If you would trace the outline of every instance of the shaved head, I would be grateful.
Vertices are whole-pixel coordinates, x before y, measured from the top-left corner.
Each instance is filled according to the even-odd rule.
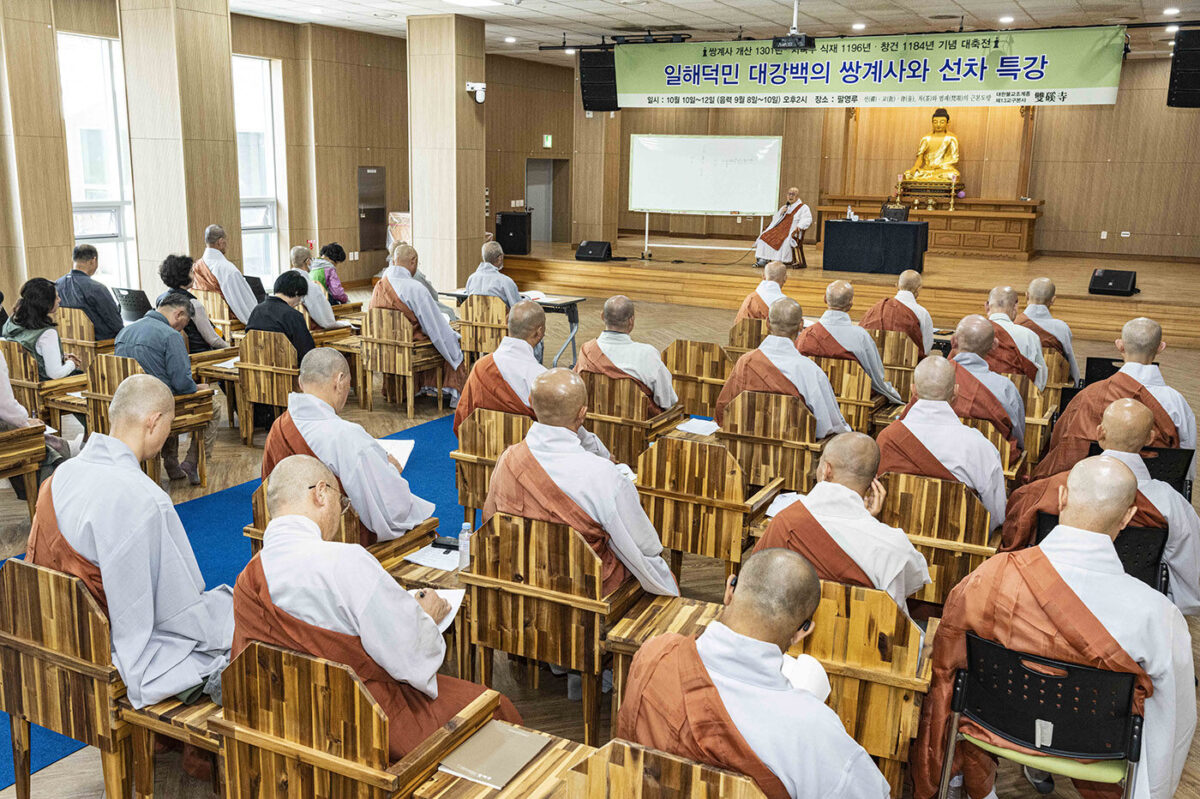
[[[533,338],[540,328],[544,328],[546,321],[545,311],[538,303],[530,300],[524,300],[514,305],[509,311],[507,322],[508,334],[514,338],[525,339]]]
[[[1018,302],[1018,294],[1012,286],[995,286],[988,295],[987,305],[989,313],[1005,313],[1011,317],[1015,315]]]
[[[328,467],[315,457],[304,455],[291,455],[278,462],[269,476],[266,494],[267,511],[271,518],[288,515],[303,503],[311,487],[322,481],[332,486],[337,486],[336,478]]]
[[[1139,317],[1129,321],[1123,326],[1120,340],[1126,360],[1149,364],[1154,358],[1162,350],[1162,330],[1160,325],[1153,320],[1146,317]]]
[[[327,347],[321,347],[309,351],[304,357],[300,365],[299,376],[299,381],[302,386],[317,386],[329,383],[339,374],[349,375],[349,366],[347,360],[341,352]]]
[[[954,340],[955,346],[961,351],[974,353],[984,357],[993,347],[995,338],[995,330],[990,320],[980,314],[972,314],[963,318],[955,329]]]
[[[417,257],[417,250],[409,244],[402,242],[395,246],[392,252],[392,263],[398,266],[408,266],[416,261]]]
[[[823,481],[839,484],[865,495],[876,475],[880,458],[880,450],[874,439],[864,433],[848,432],[835,435],[825,446],[818,465],[818,477]]]
[[[1143,404],[1135,399],[1123,398],[1115,401],[1108,405],[1103,414],[1099,430],[1099,442],[1103,448],[1124,452],[1138,453],[1149,444],[1153,436],[1154,422],[1153,413]]]
[[[117,388],[109,407],[109,420],[114,427],[141,423],[154,413],[161,413],[169,419],[174,417],[175,404],[173,395],[169,387],[158,378],[145,374],[135,374],[124,379]]]
[[[785,285],[788,275],[788,266],[779,261],[771,261],[764,266],[763,276],[764,280],[772,281],[781,286]]]
[[[840,311],[849,311],[853,304],[854,292],[853,286],[846,280],[835,280],[826,287],[825,300],[828,308]]]
[[[786,297],[774,301],[769,309],[768,316],[769,334],[793,339],[797,336],[803,324],[803,315],[801,306],[794,300]]]
[[[568,368],[552,368],[541,374],[533,381],[530,397],[530,402],[538,422],[548,425],[566,427],[574,430],[580,422],[576,421],[587,404],[587,391],[582,379]]]
[[[915,294],[919,292],[923,284],[923,280],[921,274],[914,270],[905,270],[900,274],[897,285],[899,289],[909,291]]]
[[[307,262],[311,262],[311,252],[307,247],[298,245],[291,248],[289,257],[291,266],[295,268],[304,268]]]
[[[1048,305],[1055,299],[1056,289],[1055,285],[1051,279],[1047,277],[1039,277],[1031,281],[1027,290],[1027,300],[1029,304]]]
[[[764,641],[776,643],[786,651],[792,637],[805,622],[811,620],[819,605],[821,597],[821,584],[815,571],[805,558],[788,549],[772,548],[755,552],[744,562],[721,620],[737,632]]]
[[[608,331],[627,333],[633,329],[634,321],[634,303],[625,295],[615,295],[605,302],[602,313],[602,318]]]
[[[1113,538],[1125,527],[1132,515],[1137,492],[1137,481],[1132,471],[1115,457],[1095,456],[1082,460],[1071,469],[1065,488],[1060,489],[1060,523],[1088,531],[1105,534]]]
[[[956,370],[954,364],[940,355],[930,355],[925,358],[915,367],[913,377],[913,388],[920,399],[927,400],[952,402],[956,387]]]

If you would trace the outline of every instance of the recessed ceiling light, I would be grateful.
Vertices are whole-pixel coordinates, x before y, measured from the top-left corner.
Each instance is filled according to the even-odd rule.
[[[864,23],[852,23],[852,29],[858,31],[864,30],[866,26]]]
[[[1165,28],[1167,33],[1176,33],[1179,29],[1179,25],[1170,25]]]
[[[1009,15],[999,17],[999,22],[1006,25],[1014,23],[1014,17]]]
[[[507,36],[504,38],[504,42],[510,44],[516,43],[517,39],[515,38],[517,37]]]
[[[475,7],[498,6],[503,4],[495,0],[444,0],[447,4],[466,7]]]
[[[1176,7],[1171,7],[1164,9],[1163,14],[1168,16],[1177,15],[1180,13],[1180,9]]]
[[[563,52],[568,55],[574,55],[577,51],[573,48],[568,48],[563,51]]]

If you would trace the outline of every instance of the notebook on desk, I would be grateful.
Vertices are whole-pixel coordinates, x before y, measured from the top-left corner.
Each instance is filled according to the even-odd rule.
[[[549,736],[524,728],[492,720],[447,756],[438,767],[440,771],[499,790],[505,786],[535,758],[551,741]]]

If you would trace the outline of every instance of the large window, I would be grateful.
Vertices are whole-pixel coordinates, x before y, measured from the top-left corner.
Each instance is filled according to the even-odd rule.
[[[67,142],[69,175],[76,242],[93,244],[99,252],[99,269],[96,277],[111,286],[137,287],[138,277],[125,92],[120,45],[119,41],[88,36],[60,33],[58,37],[59,68]]]
[[[237,141],[243,251],[243,269],[246,274],[269,278],[278,272],[279,244],[278,240],[274,108],[271,62],[267,59],[234,55],[232,61]]]

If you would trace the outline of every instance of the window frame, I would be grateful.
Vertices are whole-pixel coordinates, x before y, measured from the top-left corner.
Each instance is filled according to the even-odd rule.
[[[267,90],[267,118],[269,127],[263,149],[270,154],[270,172],[265,176],[267,186],[278,187],[280,165],[278,142],[280,125],[275,113],[278,90],[276,71],[272,59],[259,56],[232,53],[232,59],[252,60],[263,63]],[[267,249],[271,260],[267,265],[266,276],[279,274],[282,270],[281,262],[279,218],[278,214],[280,199],[276,196],[240,196],[241,185],[239,179],[239,224],[243,211],[252,208],[264,208],[270,219],[270,225],[241,226],[244,233],[268,234],[270,245]],[[235,142],[240,131],[237,126],[236,113],[237,104],[235,99]],[[250,274],[246,269],[245,258],[243,253],[243,270]]]

